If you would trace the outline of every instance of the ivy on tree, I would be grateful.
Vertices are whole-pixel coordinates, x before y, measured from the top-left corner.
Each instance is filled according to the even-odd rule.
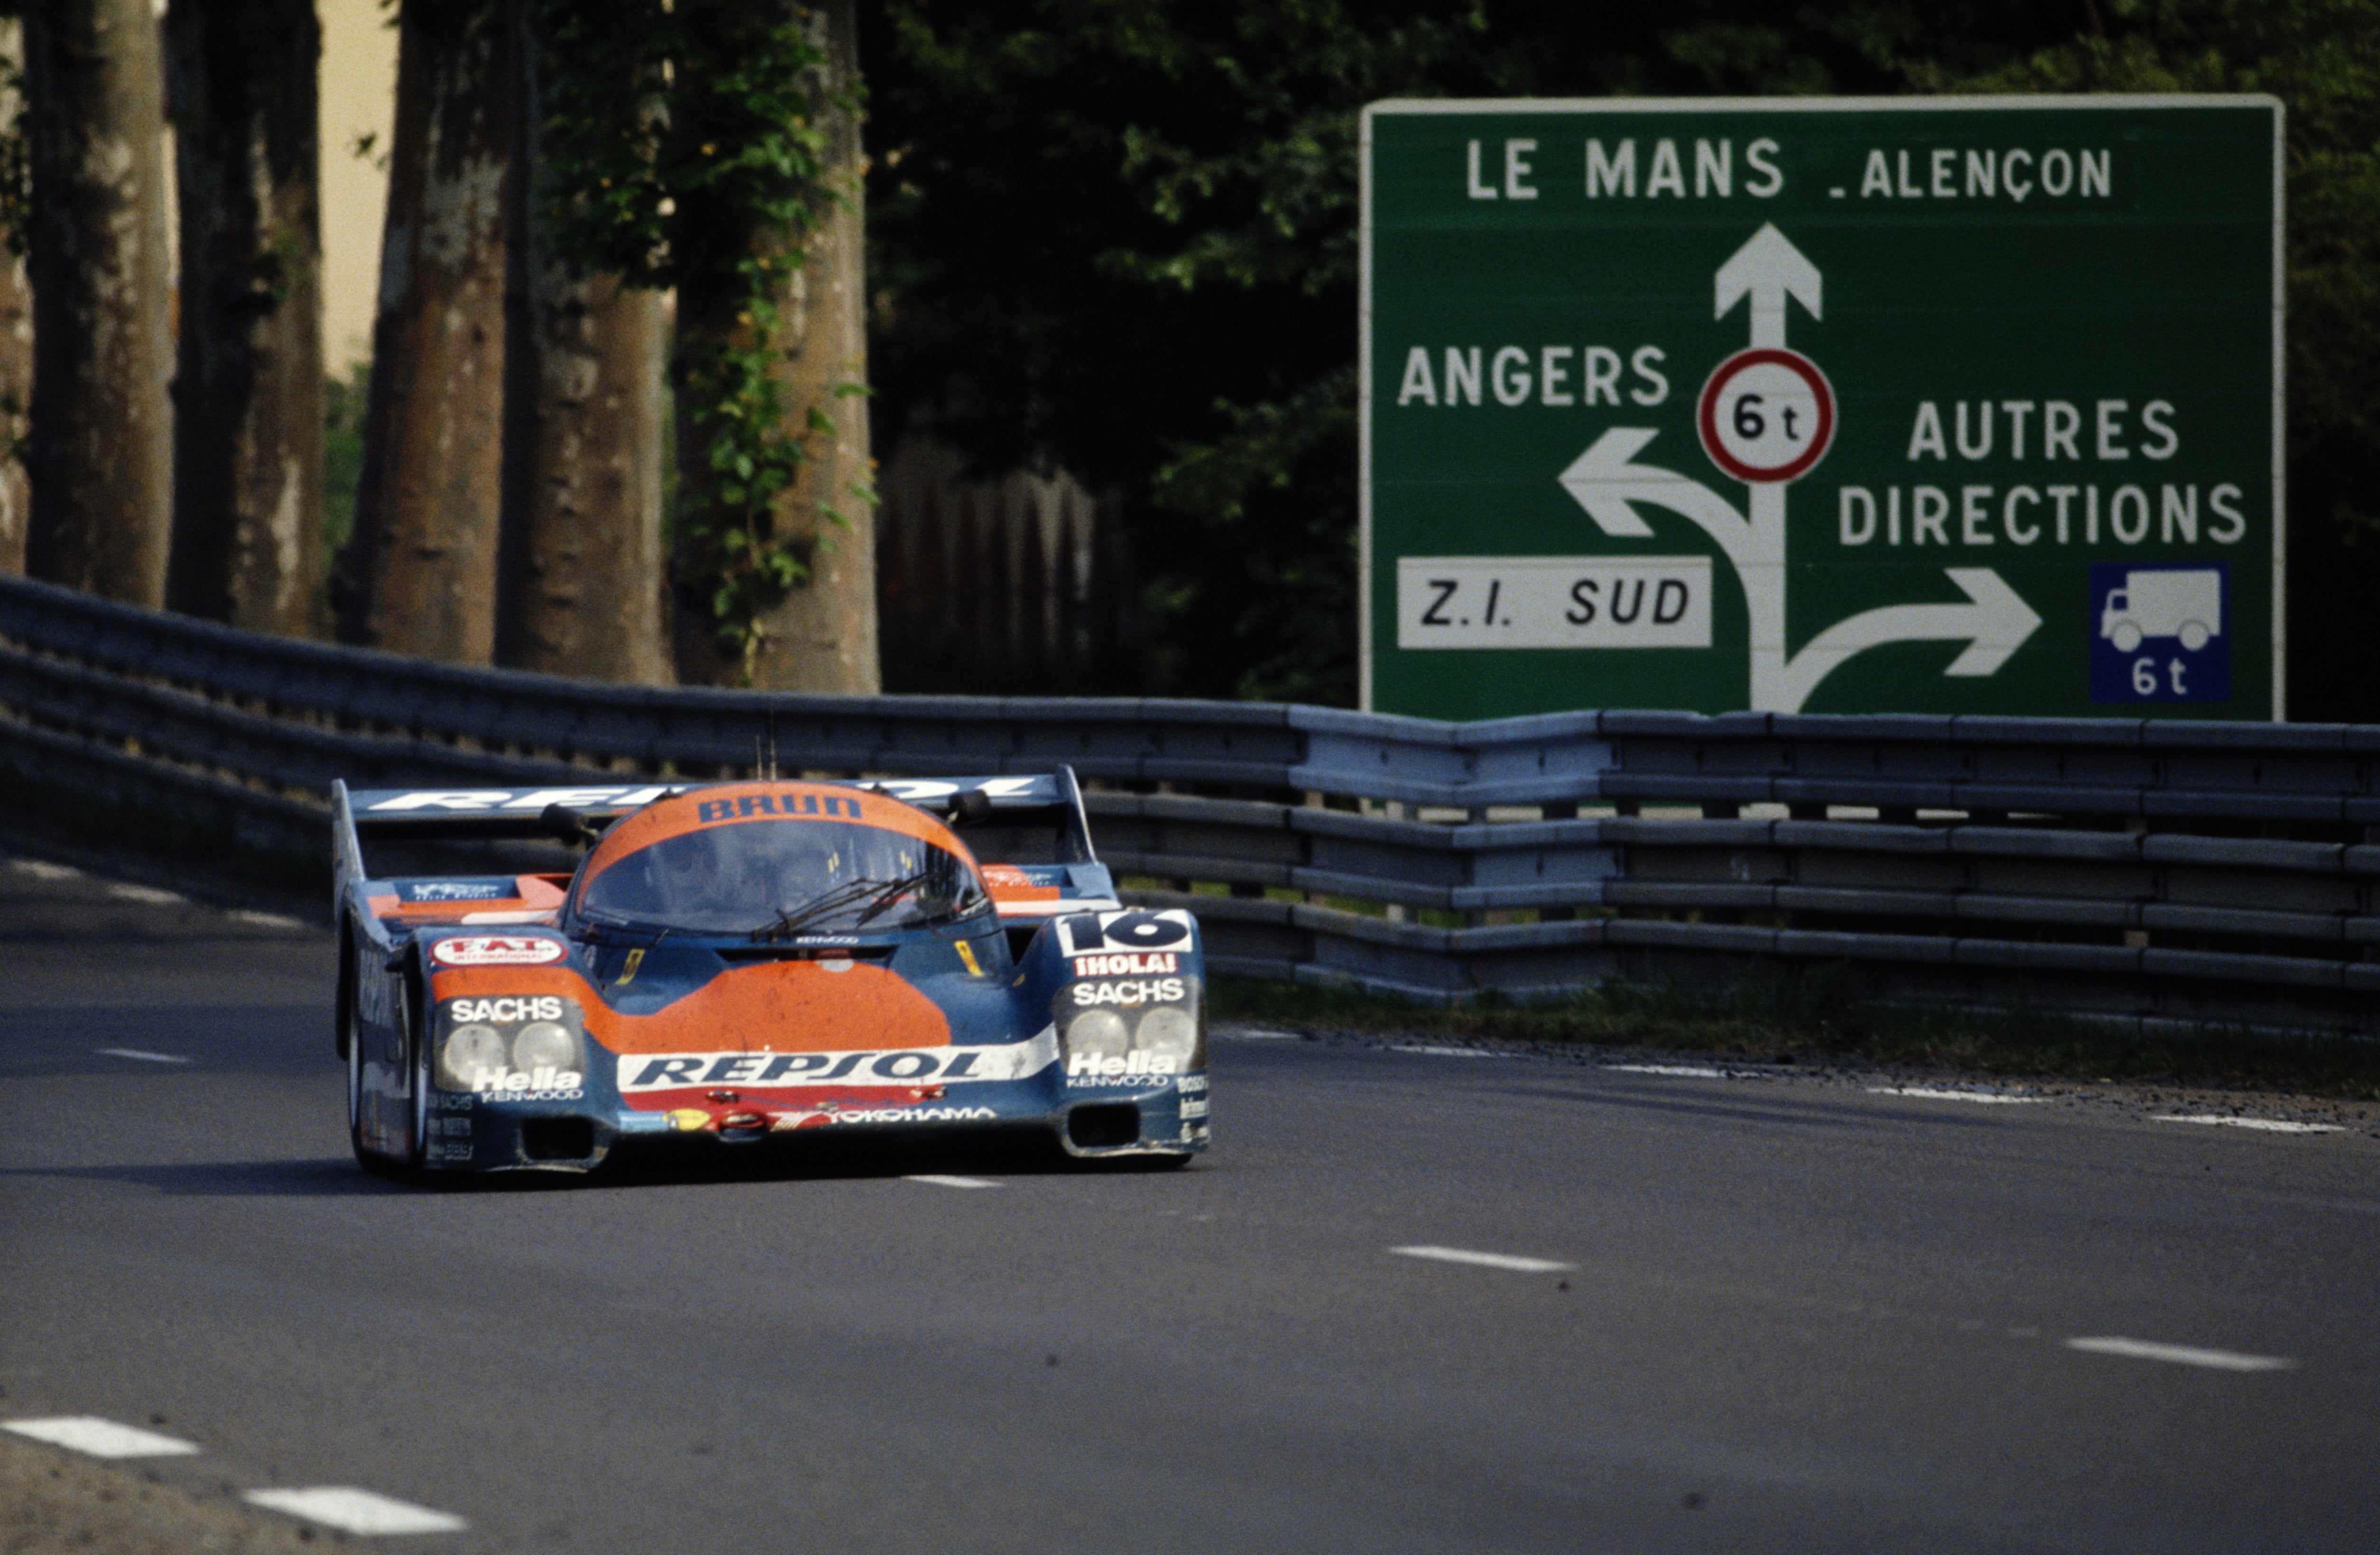
[[[779,304],[803,259],[802,238],[844,193],[828,182],[828,115],[857,112],[857,102],[826,87],[818,18],[804,6],[738,0],[538,0],[551,91],[542,146],[550,199],[544,213],[560,251],[591,270],[617,273],[630,285],[677,290],[679,325],[670,370],[679,408],[680,475],[674,516],[676,584],[681,599],[749,669],[759,647],[761,617],[809,577],[809,555],[779,529],[777,504],[808,459],[808,440],[834,433],[831,413],[814,405],[792,426],[773,360],[787,324]],[[841,384],[838,398],[866,392],[859,385]],[[857,487],[834,495],[874,500]]]

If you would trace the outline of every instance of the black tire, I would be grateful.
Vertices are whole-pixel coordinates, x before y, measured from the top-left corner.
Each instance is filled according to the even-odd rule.
[[[351,1148],[358,1162],[368,1170],[373,1170],[381,1159],[365,1146],[362,1126],[362,1036],[354,1011],[354,1002],[349,999],[345,1011],[345,1028],[342,1045],[345,1051],[346,1079],[346,1110]]]
[[[400,1028],[405,1032],[409,1081],[408,1100],[410,1114],[409,1145],[407,1159],[407,1171],[418,1176],[426,1173],[428,1162],[429,1105],[428,1099],[431,1086],[431,1046],[426,1020],[422,1016],[413,980],[409,976],[399,985]]]
[[[346,1054],[348,1117],[351,1148],[360,1168],[376,1176],[393,1176],[399,1171],[399,1162],[365,1145],[362,1128],[362,1050],[364,1043],[360,1022],[356,1013],[357,1002],[350,998],[346,1006]]]

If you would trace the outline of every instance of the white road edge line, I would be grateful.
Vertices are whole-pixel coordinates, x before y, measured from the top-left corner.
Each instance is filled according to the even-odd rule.
[[[244,1492],[243,1499],[251,1503],[357,1535],[427,1534],[461,1531],[469,1527],[465,1519],[355,1487],[330,1486],[307,1488],[261,1489]]]
[[[2293,1369],[2297,1363],[2290,1359],[2138,1340],[2118,1336],[2070,1338],[2064,1342],[2068,1348],[2082,1352],[2166,1362],[2235,1372],[2255,1372]]]
[[[97,1054],[147,1062],[177,1064],[186,1064],[191,1062],[189,1058],[140,1050],[115,1048],[102,1048],[93,1050]]]
[[[1685,1077],[1729,1077],[1727,1072],[1715,1067],[1684,1065],[1612,1063],[1598,1066],[1604,1069],[1616,1072]]]
[[[1390,1247],[1389,1252],[1400,1256],[1522,1272],[1544,1273],[1568,1270],[1575,1268],[1573,1264],[1563,1261],[1425,1245]]]
[[[905,1176],[903,1181],[956,1188],[992,1188],[1002,1185],[997,1181],[968,1176],[943,1174],[917,1174]]]
[[[2049,1099],[2046,1097],[1918,1087],[1864,1087],[1868,1094],[1888,1095],[1928,1099],[1947,1099],[1985,1104],[2020,1104],[2043,1102]]]
[[[2344,1131],[2343,1126],[2219,1114],[2161,1114],[2153,1116],[2152,1121],[2228,1126],[2268,1132],[2290,1134],[2314,1134]]]
[[[91,1456],[107,1459],[191,1454],[201,1451],[196,1444],[91,1415],[14,1419],[0,1423],[0,1428]]]

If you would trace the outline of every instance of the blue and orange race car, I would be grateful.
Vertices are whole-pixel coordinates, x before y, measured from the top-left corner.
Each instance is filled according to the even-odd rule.
[[[931,1131],[1010,1127],[1041,1131],[1072,1156],[1182,1163],[1208,1144],[1203,964],[1197,923],[1186,911],[1125,910],[1094,852],[1073,773],[847,783],[771,780],[689,785],[334,792],[334,863],[342,939],[336,1018],[354,1148],[364,1164],[427,1172],[591,1169],[636,1141],[719,1147],[829,1128],[917,1138]],[[552,868],[557,846],[584,847],[574,871]],[[979,864],[976,846],[1014,861]],[[548,857],[516,868],[541,842]]]

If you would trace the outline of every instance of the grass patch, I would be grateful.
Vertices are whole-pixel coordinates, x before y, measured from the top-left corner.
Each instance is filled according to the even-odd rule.
[[[2339,1036],[2289,1039],[2218,1028],[2190,1036],[2138,1036],[2056,1013],[1882,1003],[1861,998],[1841,972],[1820,967],[1799,975],[1750,977],[1722,990],[1610,982],[1559,999],[1518,1002],[1488,993],[1463,1006],[1440,1007],[1356,990],[1220,976],[1209,983],[1210,1012],[1218,1018],[1305,1029],[1423,1033],[1591,1046],[1697,1051],[1778,1062],[1853,1061],[1958,1069],[1997,1076],[2152,1082],[2236,1089],[2272,1089],[2360,1100],[2380,1100],[2380,1042]]]

